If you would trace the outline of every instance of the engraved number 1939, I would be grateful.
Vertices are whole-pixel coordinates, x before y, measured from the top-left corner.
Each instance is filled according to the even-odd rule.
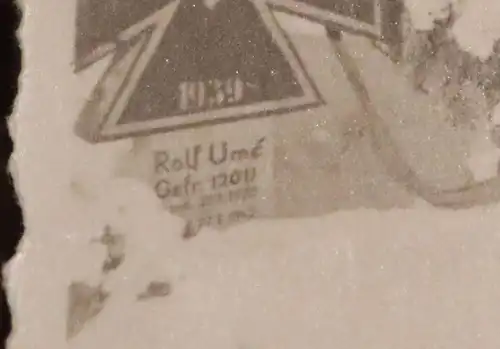
[[[237,103],[243,99],[244,91],[244,82],[238,76],[223,80],[216,79],[205,81],[188,81],[182,82],[179,86],[179,93],[178,106],[181,110],[186,111],[193,109],[208,109],[216,107],[221,107]]]

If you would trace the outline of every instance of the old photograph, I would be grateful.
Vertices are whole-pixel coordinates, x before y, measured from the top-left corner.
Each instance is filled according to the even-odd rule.
[[[4,271],[14,323],[7,349],[58,348],[184,349],[347,348],[385,349],[392,348],[494,349],[500,347],[500,295],[500,74],[500,4],[493,0],[48,0],[18,0],[24,19],[19,34],[24,57],[17,105],[9,123],[15,146],[11,169],[25,221],[25,232],[17,253]]]

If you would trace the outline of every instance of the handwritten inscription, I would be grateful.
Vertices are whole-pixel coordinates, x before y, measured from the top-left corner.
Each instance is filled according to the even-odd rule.
[[[186,81],[179,84],[179,103],[178,108],[184,111],[187,111],[195,109],[210,109],[216,107],[222,107],[238,103],[242,101],[244,96],[244,83],[238,76],[225,80],[216,79],[205,81]]]
[[[181,183],[172,183],[167,179],[161,179],[156,182],[155,189],[157,196],[162,199],[166,199],[170,197],[187,197],[199,194],[202,190],[201,187],[207,187],[206,183],[198,180],[194,181],[191,175],[186,175]],[[249,168],[235,169],[231,171],[219,173],[210,177],[209,180],[211,189],[215,191],[243,184],[248,185],[253,183],[257,176],[255,167],[251,167]]]
[[[198,144],[191,147],[185,148],[183,152],[172,156],[168,150],[158,150],[154,152],[154,165],[156,174],[165,174],[187,170],[199,171],[203,146],[204,145]],[[208,162],[212,165],[220,165],[229,162],[237,162],[251,159],[254,160],[258,159],[262,156],[263,146],[266,138],[262,137],[257,140],[254,145],[249,148],[238,148],[230,149],[227,141],[223,141],[219,143],[212,142],[208,147]]]
[[[266,137],[260,137],[247,146],[234,146],[231,142],[223,140],[206,144],[197,144],[175,151],[169,149],[153,151],[154,189],[157,197],[165,202],[171,211],[188,217],[190,225],[196,230],[204,226],[224,226],[252,218],[256,215],[255,201],[262,190],[263,169],[265,169]]]
[[[249,210],[248,211],[242,210],[234,210],[229,212],[218,213],[211,215],[202,216],[198,218],[192,219],[188,222],[191,230],[195,231],[199,231],[202,227],[217,226],[225,226],[249,220],[255,217],[255,213]]]
[[[227,172],[220,173],[212,177],[211,182],[213,190],[217,190],[221,188],[226,188],[232,186],[236,186],[242,183],[247,184],[251,184],[255,180],[256,176],[256,170],[254,166],[250,168],[240,169],[235,169],[229,173]]]

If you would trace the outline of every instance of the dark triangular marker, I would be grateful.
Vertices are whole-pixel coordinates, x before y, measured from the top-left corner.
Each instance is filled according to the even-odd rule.
[[[320,106],[323,102],[314,84],[307,74],[290,41],[267,6],[250,0],[221,0],[208,7],[202,0],[174,1],[149,17],[124,31],[120,36],[123,48],[122,53],[116,52],[113,62],[99,83],[81,115],[77,127],[77,133],[87,140],[96,142],[214,124]]]
[[[99,287],[92,287],[80,282],[70,284],[68,291],[68,308],[66,336],[68,340],[74,337],[83,330],[87,323],[96,317],[103,309],[106,301],[109,295]]]

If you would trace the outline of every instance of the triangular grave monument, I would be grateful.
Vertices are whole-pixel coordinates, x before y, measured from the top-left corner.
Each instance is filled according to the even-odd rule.
[[[96,142],[214,124],[286,112],[321,105],[322,100],[312,81],[308,76],[294,48],[267,5],[249,0],[222,0],[210,3],[200,0],[165,1],[166,5],[158,9],[136,23],[128,19],[129,27],[118,33],[110,29],[110,35],[117,33],[116,43],[108,47],[113,47],[113,59],[84,108],[77,123],[76,132],[85,139]],[[108,42],[110,38],[103,38],[101,44]]]

